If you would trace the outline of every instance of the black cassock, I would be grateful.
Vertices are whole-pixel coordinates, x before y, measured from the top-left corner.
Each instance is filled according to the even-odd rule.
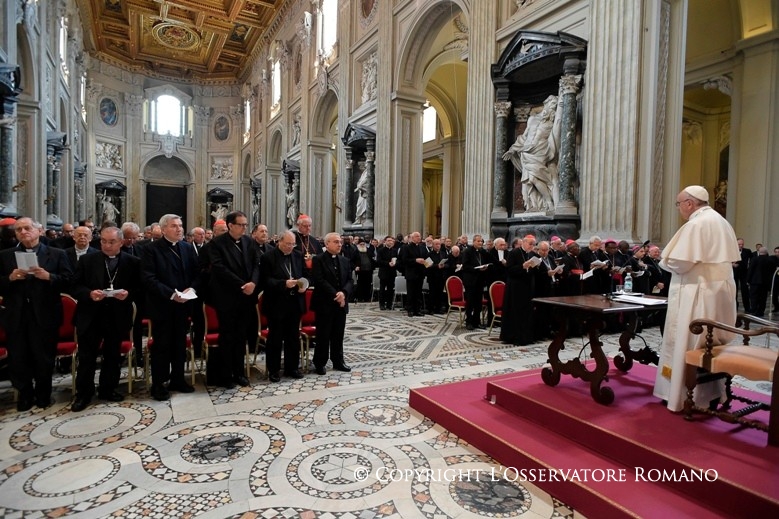
[[[503,305],[503,317],[501,321],[501,331],[500,338],[502,342],[522,345],[526,345],[534,342],[533,319],[533,307],[532,300],[535,295],[538,272],[536,267],[528,269],[523,268],[523,263],[535,255],[533,252],[525,252],[521,247],[512,250],[508,255],[506,266],[507,281]]]

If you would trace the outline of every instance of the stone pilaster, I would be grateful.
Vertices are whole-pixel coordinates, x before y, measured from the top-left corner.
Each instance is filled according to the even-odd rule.
[[[489,73],[472,73],[468,75],[467,90],[467,110],[465,130],[469,142],[465,155],[465,165],[464,186],[471,186],[464,191],[463,210],[463,232],[469,235],[477,233],[486,234],[490,226],[490,215],[493,198],[489,190],[481,187],[492,185],[490,166],[494,160],[493,111],[494,89]],[[468,65],[470,71],[489,71],[496,58],[496,49],[495,34],[500,2],[487,1],[478,3],[478,7],[471,10]]]
[[[508,187],[510,184],[508,177],[508,167],[507,162],[503,160],[503,154],[508,150],[508,118],[511,108],[511,102],[507,101],[503,101],[494,103],[496,136],[495,145],[495,165],[493,183],[493,204],[491,218],[504,218],[508,217],[508,209],[510,205],[508,202]]]
[[[576,126],[577,103],[576,99],[581,83],[582,75],[566,74],[559,79],[559,97],[558,102],[562,104],[561,119],[561,138],[559,156],[558,176],[559,180],[557,198],[555,205],[555,215],[575,215],[578,211],[575,190],[577,175],[575,164]]]

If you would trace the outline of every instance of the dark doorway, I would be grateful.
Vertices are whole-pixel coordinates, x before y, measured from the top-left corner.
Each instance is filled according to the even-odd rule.
[[[188,229],[186,220],[187,204],[187,188],[183,186],[179,187],[148,184],[146,196],[146,225],[159,221],[159,218],[165,214],[176,214],[181,216],[184,229]]]

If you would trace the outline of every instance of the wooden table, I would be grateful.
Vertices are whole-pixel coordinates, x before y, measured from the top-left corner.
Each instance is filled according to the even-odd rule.
[[[597,402],[606,405],[614,401],[614,392],[610,387],[601,385],[604,381],[608,381],[608,359],[603,351],[599,332],[604,328],[606,315],[623,315],[626,319],[625,328],[619,339],[621,356],[614,357],[615,367],[626,372],[632,367],[634,360],[644,364],[658,364],[658,356],[644,341],[644,347],[638,350],[633,350],[629,342],[636,336],[635,332],[639,313],[663,310],[667,308],[667,304],[647,305],[619,302],[602,295],[583,295],[539,298],[532,299],[534,303],[553,306],[552,310],[559,324],[559,330],[548,348],[548,362],[550,366],[542,369],[542,380],[551,387],[558,384],[563,373],[590,382],[591,397]],[[564,349],[569,327],[569,317],[585,325],[592,357],[595,361],[595,367],[591,371],[578,357],[563,363],[559,357],[559,352]]]

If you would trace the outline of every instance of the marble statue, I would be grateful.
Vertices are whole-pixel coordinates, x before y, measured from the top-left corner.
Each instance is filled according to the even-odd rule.
[[[556,96],[550,95],[544,102],[542,112],[531,115],[528,119],[526,129],[503,156],[503,160],[510,160],[517,170],[521,172],[522,194],[527,212],[553,211],[555,202],[555,189],[558,173],[558,155],[560,140],[561,107]]]
[[[368,168],[363,166],[363,170],[354,190],[358,195],[357,199],[354,223],[357,224],[362,224],[367,219],[368,197],[368,173],[367,175]]]
[[[224,204],[217,204],[215,208],[211,211],[211,215],[214,219],[214,221],[220,220],[224,220],[228,212],[228,207]]]
[[[288,227],[291,228],[296,224],[297,217],[297,213],[295,201],[295,190],[293,186],[286,194],[286,199],[287,209],[286,218]]]
[[[102,197],[101,206],[101,212],[103,221],[117,222],[117,218],[120,216],[120,212],[114,203],[112,197],[104,192]]]

